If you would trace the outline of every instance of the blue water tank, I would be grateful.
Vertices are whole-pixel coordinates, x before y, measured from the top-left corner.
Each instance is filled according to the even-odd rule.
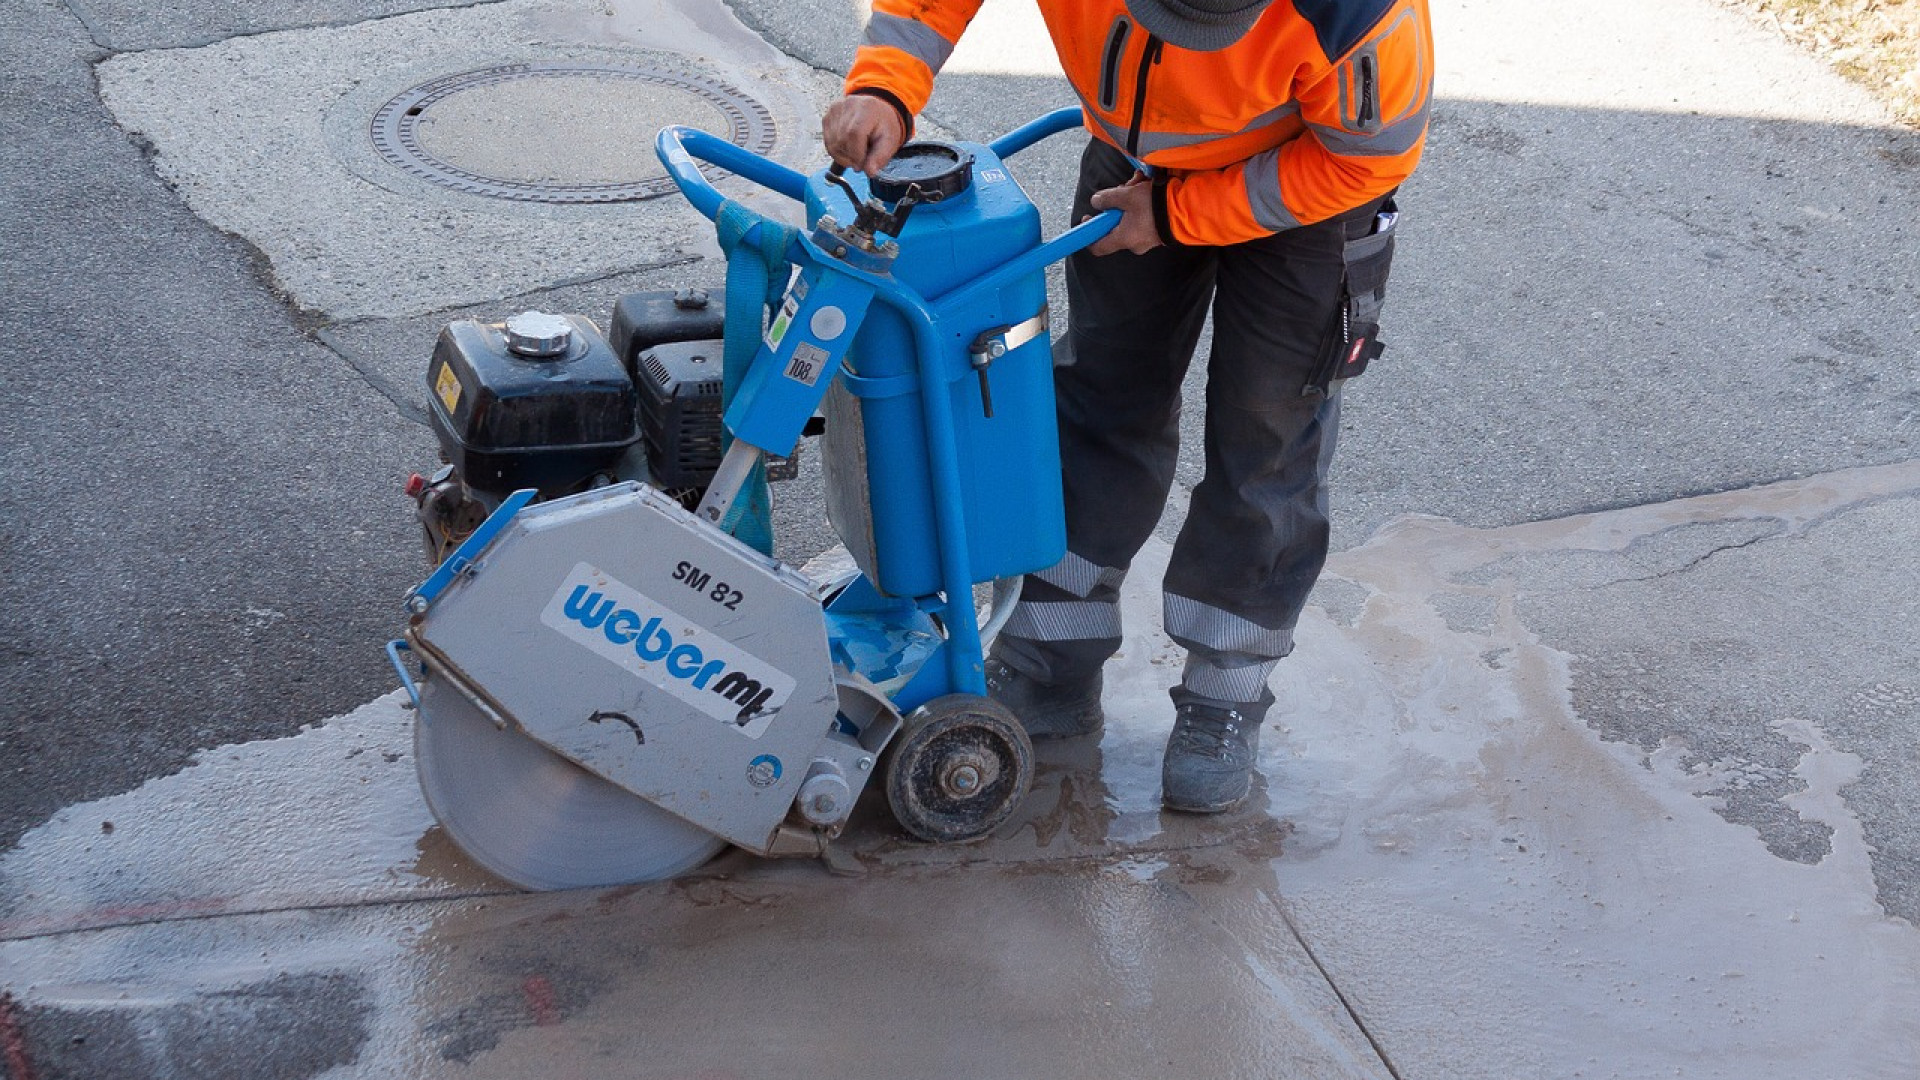
[[[897,240],[900,250],[891,272],[938,311],[932,369],[954,423],[970,580],[977,583],[1047,568],[1065,555],[1065,534],[1049,338],[1043,333],[992,361],[989,373],[992,414],[990,418],[967,350],[983,331],[1025,323],[1047,308],[1045,273],[1029,274],[955,308],[940,299],[1041,243],[1040,214],[991,149],[977,143],[951,144],[970,159],[971,183],[958,194],[914,208]],[[898,311],[876,301],[853,342],[842,378],[827,402],[828,515],[865,575],[883,592],[897,596],[928,596],[943,590],[932,479],[921,397],[923,390],[912,322]],[[853,220],[853,206],[822,172],[809,179],[806,204],[810,224],[826,212],[843,224]],[[851,173],[848,178],[865,195],[865,180]]]

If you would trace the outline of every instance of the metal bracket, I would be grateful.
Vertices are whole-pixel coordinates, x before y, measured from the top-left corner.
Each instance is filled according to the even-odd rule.
[[[1044,306],[1035,316],[1016,324],[991,328],[978,335],[968,347],[969,360],[979,379],[984,414],[988,419],[993,417],[991,392],[987,374],[988,367],[997,359],[1039,337],[1045,336],[1049,329],[1049,309]]]
[[[406,610],[415,615],[423,615],[441,593],[461,575],[472,571],[476,559],[519,511],[534,500],[537,494],[535,488],[516,490],[420,585],[409,592],[402,600]]]
[[[988,363],[1047,333],[1050,325],[1049,308],[1044,306],[1035,315],[1019,323],[991,328],[980,333],[969,346],[968,352],[976,367],[983,366],[978,357],[986,357]]]

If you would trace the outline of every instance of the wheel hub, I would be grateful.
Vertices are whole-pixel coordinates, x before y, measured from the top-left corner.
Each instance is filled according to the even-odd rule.
[[[943,766],[939,775],[940,786],[947,795],[956,799],[971,798],[993,784],[1000,772],[997,759],[975,752],[955,754]]]
[[[1031,743],[1019,722],[1005,707],[984,697],[956,694],[937,699],[916,711],[888,754],[887,795],[897,819],[908,832],[924,841],[953,843],[978,840],[1006,821],[1030,788],[1033,769]]]

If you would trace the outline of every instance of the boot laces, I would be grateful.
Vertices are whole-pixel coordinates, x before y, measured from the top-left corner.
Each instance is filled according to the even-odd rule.
[[[1020,671],[1004,661],[992,658],[988,658],[984,666],[985,683],[990,691],[1002,690],[1011,687],[1026,676]]]
[[[1181,709],[1182,739],[1188,749],[1197,755],[1225,761],[1246,750],[1246,741],[1241,732],[1245,717],[1236,710],[1222,710],[1188,706]]]

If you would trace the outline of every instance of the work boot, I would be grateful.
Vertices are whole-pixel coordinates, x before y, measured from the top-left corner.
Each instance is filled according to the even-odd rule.
[[[1197,813],[1215,813],[1233,808],[1248,796],[1257,752],[1260,720],[1237,708],[1189,701],[1179,704],[1163,762],[1163,803],[1169,809]]]
[[[1088,735],[1099,731],[1105,721],[1101,704],[1102,676],[1098,668],[1089,677],[1061,683],[1047,683],[1026,674],[1000,659],[989,656],[984,663],[989,696],[1012,711],[1034,741],[1054,740]]]

